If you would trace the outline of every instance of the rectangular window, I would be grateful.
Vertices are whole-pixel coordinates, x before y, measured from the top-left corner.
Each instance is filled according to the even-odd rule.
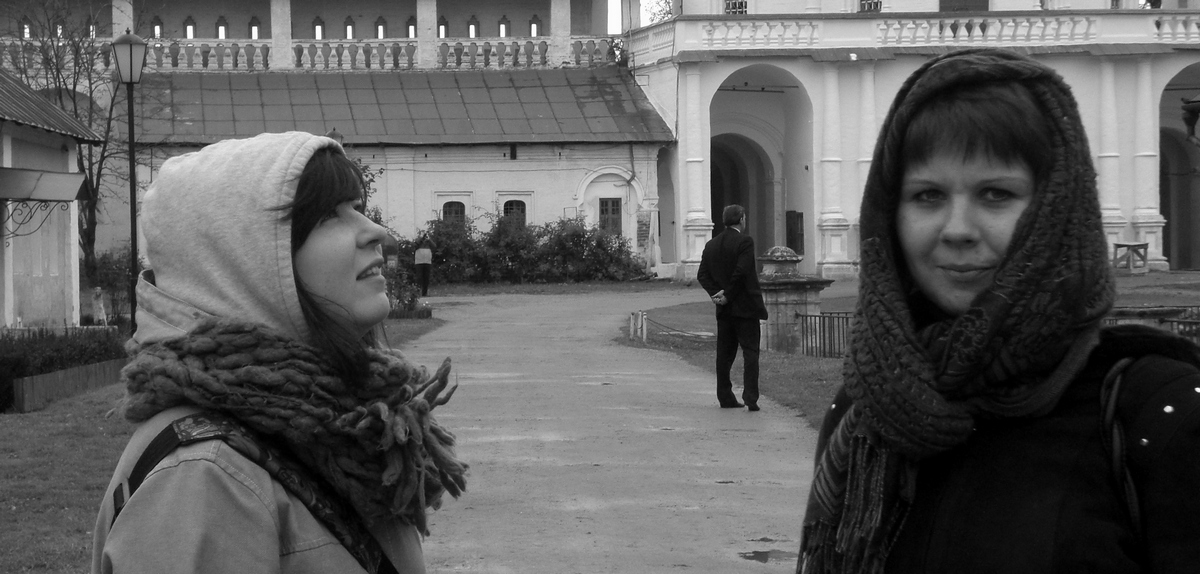
[[[256,24],[250,27],[250,35],[252,40],[259,40],[259,28]]]
[[[347,39],[351,39],[355,37],[354,34],[354,30],[352,25],[347,25],[346,28],[345,32],[346,34],[345,38]]]
[[[507,24],[500,24],[499,29],[499,35],[502,39],[508,36]]]
[[[314,30],[314,39],[319,40],[323,40],[323,25],[315,25]]]
[[[382,25],[377,25],[377,37],[378,39],[382,39],[386,37],[385,34],[385,27]]]
[[[408,28],[408,38],[416,38],[416,26],[414,25],[409,25]]]
[[[724,14],[748,14],[747,8],[748,0],[725,0]]]
[[[469,38],[476,38],[477,34],[477,32],[476,25],[472,24],[470,25],[469,26]]]
[[[538,25],[537,23],[531,23],[531,37],[538,37],[539,34]]]
[[[939,5],[939,11],[944,12],[981,11],[989,11],[989,0],[940,0]]]
[[[438,37],[441,38],[446,38],[447,31],[446,30],[446,26],[444,25],[439,25],[438,30]]]
[[[859,13],[876,13],[881,12],[882,6],[882,0],[859,0]]]
[[[223,25],[217,27],[217,39],[226,39],[226,27]]]
[[[153,37],[157,39],[162,37],[162,27],[163,26],[155,24],[153,30]]]
[[[186,25],[186,39],[194,39],[195,36],[194,31],[194,25]]]
[[[24,39],[31,39],[31,26],[28,24],[24,24],[22,30],[22,34]]]
[[[96,25],[92,24],[93,25],[89,25],[89,38],[94,39],[96,38]],[[1182,0],[1185,1],[1187,0]]]
[[[599,228],[603,231],[618,235],[622,233],[621,224],[621,198],[600,198],[599,203],[600,210],[599,217]]]

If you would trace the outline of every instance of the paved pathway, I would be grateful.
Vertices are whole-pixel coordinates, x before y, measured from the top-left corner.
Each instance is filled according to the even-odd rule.
[[[431,518],[432,535],[424,544],[430,574],[454,572],[545,574],[594,573],[792,573],[811,472],[815,434],[797,414],[764,398],[762,413],[717,409],[712,375],[667,353],[621,346],[613,341],[631,311],[706,299],[699,289],[635,294],[517,295],[431,299],[436,315],[449,323],[405,348],[411,359],[432,366],[451,355],[460,387],[450,404],[437,409],[439,420],[458,434],[460,457],[471,464],[468,491],[460,500],[449,499]]]

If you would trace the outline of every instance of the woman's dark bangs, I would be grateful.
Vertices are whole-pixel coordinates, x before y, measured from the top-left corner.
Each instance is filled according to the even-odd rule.
[[[1042,179],[1048,170],[1047,162],[1051,156],[1050,139],[1043,115],[1039,111],[1030,94],[1022,87],[1014,85],[997,85],[956,93],[934,100],[921,109],[907,127],[902,153],[903,165],[910,166],[926,162],[939,152],[945,150],[958,152],[964,160],[975,158],[982,154],[995,158],[1007,164],[1023,162],[1033,171],[1036,179]]]
[[[335,148],[323,148],[314,153],[300,175],[295,196],[292,202],[284,207],[284,220],[292,223],[292,252],[299,249],[312,231],[325,215],[336,210],[337,206],[349,201],[366,201],[365,190],[361,173],[355,164],[340,151]]]

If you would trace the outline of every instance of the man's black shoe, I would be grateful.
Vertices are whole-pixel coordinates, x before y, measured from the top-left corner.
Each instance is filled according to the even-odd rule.
[[[747,404],[748,411],[753,412],[755,412],[760,411],[760,407],[756,404]]]
[[[722,404],[721,403],[720,408],[727,409],[736,408],[740,408],[744,406],[742,403],[738,403],[736,402],[734,403],[726,404]]]

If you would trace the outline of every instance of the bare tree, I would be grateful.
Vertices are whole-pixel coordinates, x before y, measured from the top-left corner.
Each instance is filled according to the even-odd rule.
[[[646,7],[648,11],[649,24],[659,23],[673,17],[672,6],[672,0],[648,0]]]
[[[114,113],[120,113],[124,99],[121,90],[116,90],[110,62],[111,29],[104,17],[111,8],[110,3],[93,0],[0,0],[0,66],[14,74],[23,82],[92,129],[104,141],[98,145],[79,145],[77,156],[78,169],[84,176],[84,198],[79,201],[79,241],[83,258],[84,274],[90,281],[96,277],[95,244],[98,212],[106,179],[116,179],[127,170],[127,134],[120,133],[119,122],[114,123]]]

